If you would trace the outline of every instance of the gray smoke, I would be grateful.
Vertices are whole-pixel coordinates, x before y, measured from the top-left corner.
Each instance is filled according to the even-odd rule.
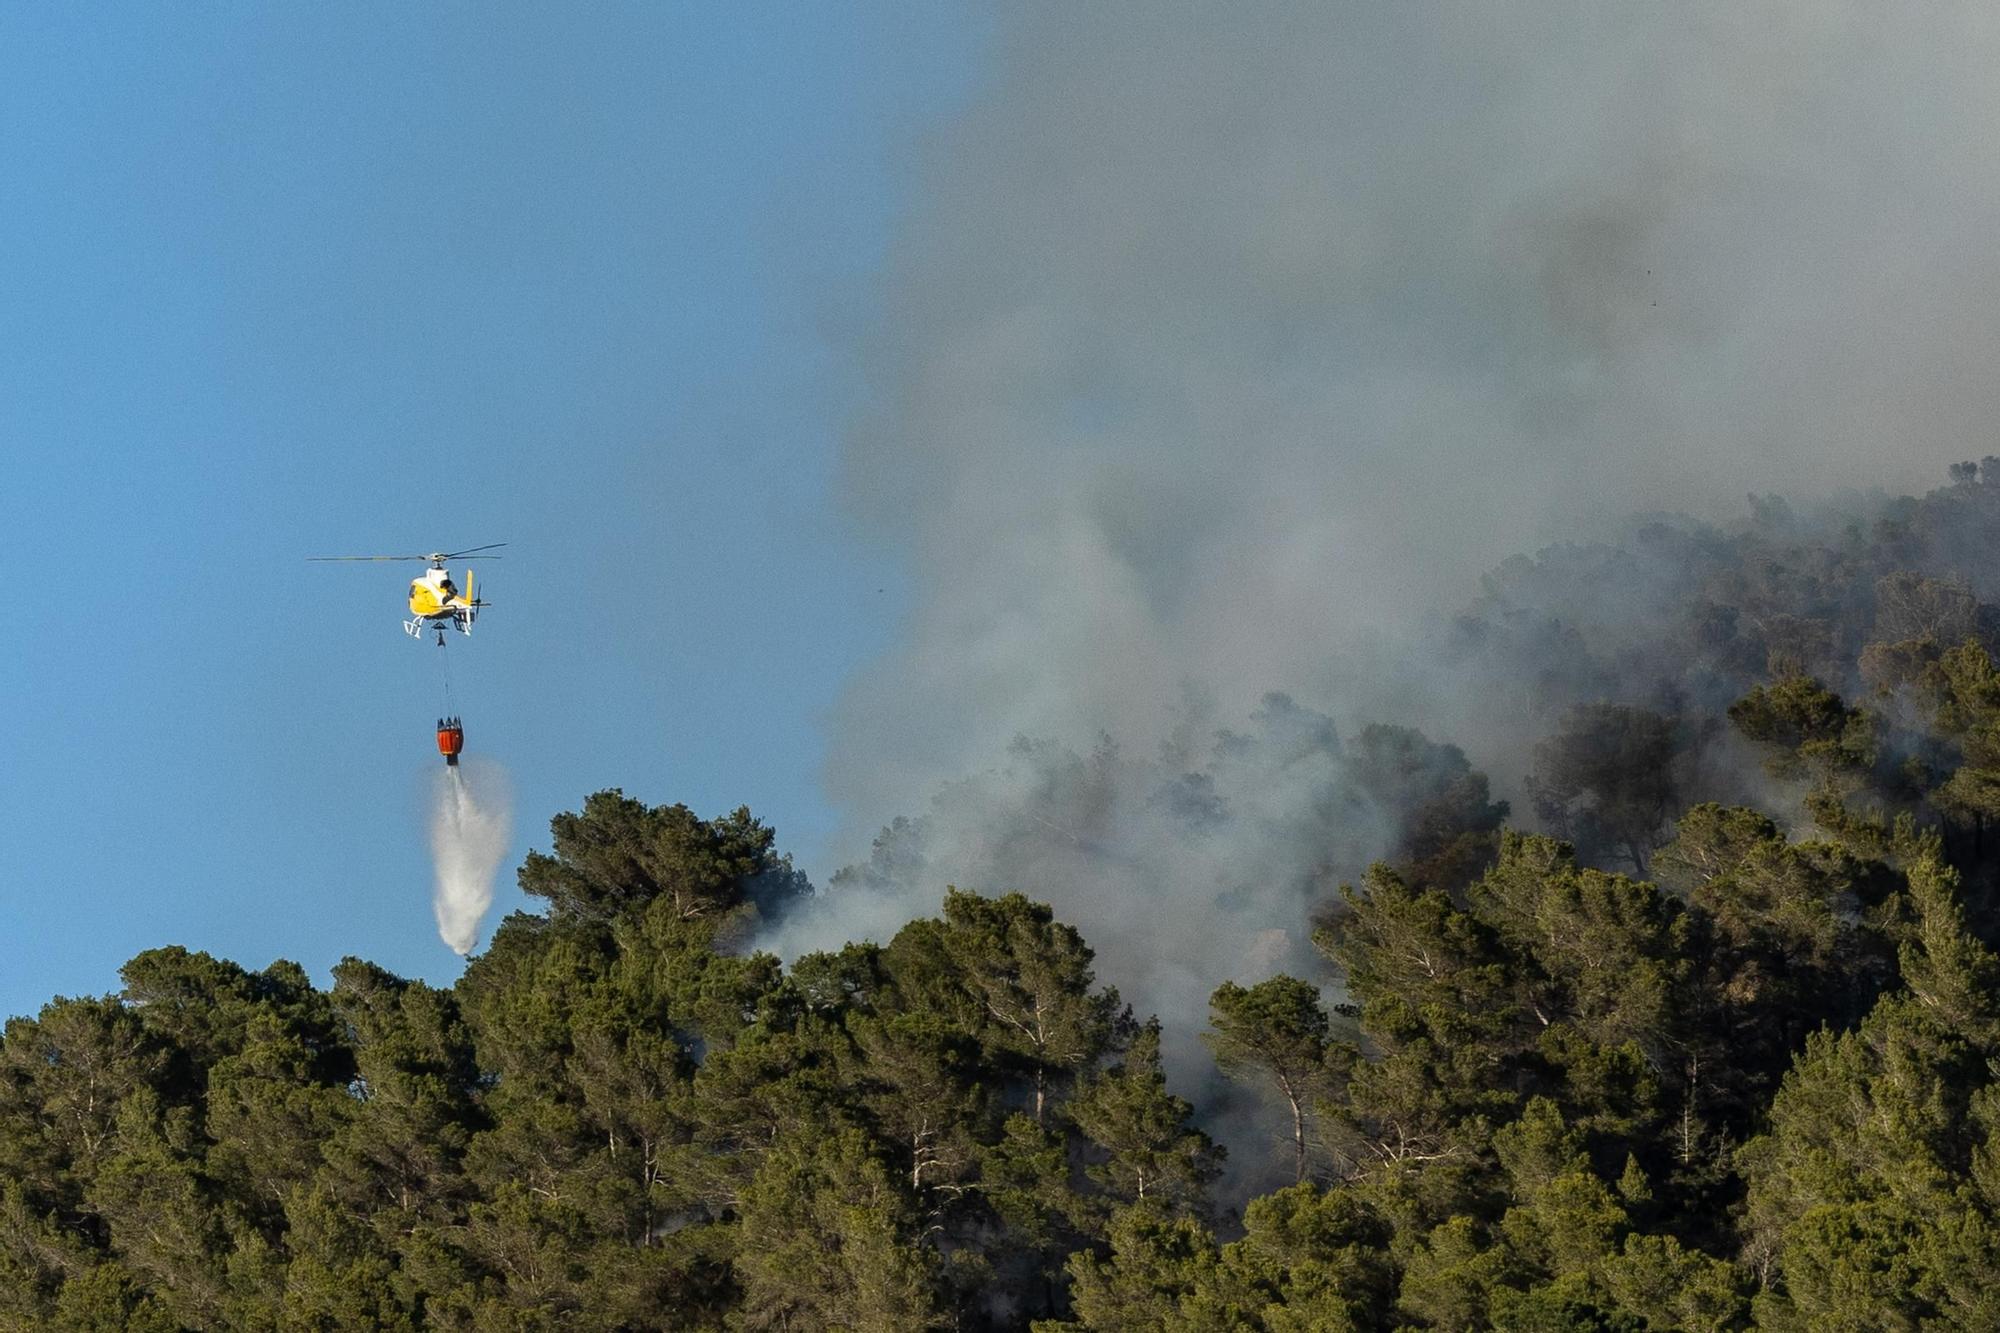
[[[887,935],[909,915],[935,912],[944,883],[1046,898],[1098,948],[1104,977],[1188,1035],[1202,1027],[1209,987],[1302,965],[1304,901],[1394,840],[1381,806],[1344,799],[1336,747],[1245,780],[1217,759],[1273,690],[1350,733],[1378,719],[1461,743],[1507,795],[1564,701],[1617,691],[1567,676],[1560,635],[1497,645],[1479,663],[1449,662],[1430,612],[1539,595],[1495,562],[1557,539],[1594,537],[1635,509],[1740,515],[1746,490],[1822,496],[1843,487],[1928,483],[1947,459],[1984,454],[2000,398],[1994,364],[2000,211],[2000,11],[1968,5],[1899,10],[1841,5],[1392,5],[1311,3],[1010,5],[984,92],[931,147],[891,256],[878,329],[858,351],[872,393],[846,444],[843,484],[856,517],[910,572],[911,610],[892,646],[848,688],[834,719],[827,774],[857,862],[779,947]],[[1658,550],[1566,559],[1563,595],[1638,644],[1647,608],[1672,603],[1680,549],[1666,529]],[[1212,826],[1158,796],[1183,777],[1216,799]],[[1069,772],[1091,818],[1049,813],[1048,780]],[[1514,655],[1500,680],[1481,674],[1495,651]]]
[[[434,778],[430,835],[435,871],[433,906],[441,940],[462,957],[470,954],[479,938],[481,924],[492,903],[495,873],[508,850],[511,828],[511,792],[504,768],[492,760],[473,758],[445,769]]]
[[[907,562],[914,602],[900,638],[849,690],[836,715],[827,778],[859,839],[1028,734],[1087,749],[1099,730],[1142,752],[1165,738],[1191,685],[1234,719],[1276,689],[1349,722],[1383,716],[1454,736],[1456,680],[1432,681],[1404,638],[1419,610],[1460,604],[1495,561],[1639,508],[1740,512],[1744,493],[1929,482],[1947,459],[1985,453],[2000,395],[1993,365],[2000,209],[2000,10],[1969,5],[1900,10],[1844,5],[1388,5],[1010,5],[984,92],[927,154],[914,207],[893,247],[879,328],[861,352],[871,404],[848,438],[844,485],[862,525]]]
[[[1254,983],[1280,971],[1313,976],[1317,966],[1308,933],[1311,914],[1374,859],[1421,861],[1445,850],[1438,828],[1491,830],[1504,814],[1456,748],[1431,744],[1412,731],[1375,726],[1343,739],[1328,716],[1272,694],[1240,728],[1224,727],[1191,701],[1167,743],[1151,753],[1129,753],[1105,736],[1086,752],[1051,742],[1017,741],[995,767],[945,785],[916,817],[897,819],[875,839],[869,859],[836,874],[822,895],[793,909],[761,942],[786,957],[862,937],[886,942],[911,915],[936,912],[946,883],[995,894],[1017,889],[1057,905],[1063,920],[1079,928],[1098,954],[1099,980],[1115,985],[1138,1013],[1168,1016],[1162,1051],[1181,1086],[1192,1089],[1212,1071],[1198,1039],[1210,992],[1225,978]]]
[[[1140,1012],[1199,1013],[1221,978],[1202,968],[1219,950],[1241,961],[1249,980],[1306,965],[1306,913],[1340,871],[1351,872],[1390,845],[1392,815],[1355,781],[1331,721],[1278,696],[1266,701],[1247,730],[1201,738],[1193,725],[1160,754],[1127,755],[1106,737],[1084,754],[1054,743],[1016,742],[997,767],[946,785],[917,818],[897,820],[877,838],[870,859],[835,876],[825,895],[790,917],[770,945],[786,956],[859,936],[885,940],[917,911],[936,912],[944,883],[996,893],[1017,889],[1060,903],[1063,919],[1081,930]],[[1176,1029],[1167,1036],[1186,1044],[1194,1030]]]

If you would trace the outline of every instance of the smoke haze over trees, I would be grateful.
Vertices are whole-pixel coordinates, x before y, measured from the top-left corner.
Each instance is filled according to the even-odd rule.
[[[1450,611],[1482,570],[1508,553],[1603,537],[1619,515],[1661,507],[1727,520],[1750,491],[1813,501],[1847,487],[1921,488],[1954,458],[1982,454],[2000,410],[1994,326],[2000,169],[1988,127],[2000,118],[2000,16],[1966,5],[1891,24],[1865,8],[1802,2],[1756,6],[1245,4],[1220,23],[1199,7],[1133,4],[1009,6],[982,92],[918,169],[919,201],[889,253],[888,297],[857,363],[872,392],[849,437],[844,483],[860,527],[908,566],[914,603],[901,636],[852,686],[836,720],[829,786],[851,812],[858,860],[870,832],[1029,735],[1088,749],[1099,730],[1148,756],[1196,702],[1239,729],[1269,690],[1338,716],[1422,726],[1472,750],[1505,720],[1408,635],[1414,607]],[[1605,613],[1658,593],[1699,550],[1671,543],[1572,571],[1591,580]],[[1550,643],[1549,672],[1574,671]]]
[[[878,322],[854,355],[869,392],[847,437],[842,481],[859,528],[909,569],[911,606],[896,638],[851,684],[833,721],[826,785],[847,816],[839,909],[769,940],[780,953],[885,931],[928,909],[935,866],[980,883],[1034,883],[1121,968],[1130,995],[1165,1015],[1199,1016],[1208,980],[1306,956],[1307,939],[1266,910],[1318,879],[1351,877],[1405,834],[1347,770],[1362,727],[1397,726],[1464,753],[1497,804],[1638,872],[1680,792],[1782,803],[1721,713],[1779,652],[1821,671],[1861,635],[1901,643],[1905,626],[1840,623],[1758,583],[1775,551],[1893,518],[1884,488],[1921,489],[2000,421],[1991,320],[2000,165],[1983,130],[1999,110],[2000,23],[1957,9],[1923,25],[1876,25],[1840,5],[1682,6],[1670,11],[1263,3],[1212,16],[1156,6],[1015,6],[1000,25],[993,71],[964,115],[935,138],[917,173],[922,203],[900,224]],[[1878,572],[1917,580],[1884,610],[1953,641],[1966,608],[1935,602],[1938,585],[1978,574],[1976,520],[1956,546]],[[1114,882],[1163,904],[1139,924],[1119,915]],[[1218,922],[1210,880],[1247,884]],[[1169,1029],[1168,1063],[1201,1052]],[[1619,532],[1620,516],[1655,511],[1658,521]]]

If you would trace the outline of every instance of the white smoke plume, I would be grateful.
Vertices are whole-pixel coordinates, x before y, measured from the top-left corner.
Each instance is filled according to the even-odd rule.
[[[1177,1079],[1202,1079],[1210,1062],[1197,1040],[1211,990],[1224,979],[1253,984],[1279,971],[1316,975],[1308,915],[1376,858],[1417,859],[1442,850],[1431,830],[1438,826],[1492,828],[1504,814],[1460,752],[1403,729],[1372,726],[1343,738],[1328,717],[1274,694],[1231,729],[1191,704],[1173,740],[1155,753],[1127,753],[1105,737],[1086,753],[1052,743],[1016,742],[999,766],[944,786],[915,818],[898,819],[876,838],[869,860],[836,874],[823,894],[791,911],[762,942],[785,958],[862,937],[885,943],[910,916],[937,912],[944,884],[995,894],[1016,889],[1053,904],[1095,949],[1100,981],[1114,985],[1138,1013],[1167,1017],[1162,1052]]]
[[[2000,8],[1952,4],[1900,11],[1815,0],[1757,5],[1250,3],[1228,7],[1107,2],[1005,6],[982,91],[915,174],[916,202],[891,246],[878,327],[856,350],[870,393],[845,445],[844,484],[859,523],[910,571],[911,612],[895,641],[850,687],[834,717],[826,780],[847,815],[850,860],[896,815],[923,816],[968,773],[998,787],[1034,766],[1002,758],[1022,735],[1086,755],[1102,732],[1148,763],[1173,744],[1192,694],[1218,726],[1242,726],[1274,689],[1353,731],[1371,720],[1418,726],[1504,780],[1543,727],[1533,698],[1473,691],[1411,632],[1425,609],[1454,610],[1495,562],[1655,506],[1739,514],[1745,493],[1927,484],[1947,460],[1986,453],[2000,409],[2000,149]],[[1048,868],[1080,845],[1058,828],[1041,856],[987,857],[995,835],[933,815],[919,891],[877,893],[849,882],[849,934],[885,935],[898,916],[935,911],[943,884],[1030,893],[1082,924],[1128,994],[1147,965],[1211,983],[1265,965],[1251,921],[1222,920],[1230,888],[1183,857],[1164,875],[1116,867],[1159,817],[1150,769],[1108,799],[1085,866]],[[1279,886],[1312,872],[1313,841],[1237,816],[1228,823]],[[1648,606],[1644,560],[1584,573],[1606,606]],[[1301,923],[1282,893],[1267,924],[1296,942]],[[1169,1022],[1203,1022],[1195,984]],[[1264,806],[1309,805],[1309,783]]]
[[[447,767],[434,779],[430,836],[435,868],[434,911],[442,941],[462,957],[468,955],[479,941],[481,922],[492,905],[495,874],[508,849],[511,831],[511,791],[504,769],[492,760],[468,759]]]
[[[767,943],[786,956],[860,936],[885,941],[912,915],[936,911],[944,883],[994,894],[1016,889],[1059,903],[1063,920],[1079,928],[1100,956],[1100,966],[1142,1013],[1199,1013],[1216,983],[1232,975],[1253,982],[1277,970],[1307,967],[1306,910],[1329,893],[1335,876],[1352,873],[1393,846],[1393,815],[1357,782],[1330,721],[1275,695],[1251,721],[1248,733],[1209,737],[1190,729],[1186,751],[1127,755],[1106,739],[1086,755],[1055,744],[1018,742],[998,767],[947,785],[917,818],[899,820],[877,838],[870,859],[835,876],[826,893],[793,913]],[[1242,972],[1203,974],[1200,963],[1222,952],[1242,961]],[[1168,1032],[1170,1054],[1194,1038],[1191,1029]]]
[[[1010,5],[986,92],[939,143],[891,262],[881,327],[861,354],[873,395],[849,438],[844,481],[865,528],[907,559],[915,604],[903,637],[852,686],[836,719],[830,785],[869,831],[1028,734],[1083,746],[1104,729],[1131,746],[1158,738],[1189,680],[1239,718],[1269,689],[1344,714],[1334,655],[1376,642],[1424,606],[1455,607],[1494,562],[1639,508],[1737,514],[1745,492],[1934,484],[1946,460],[1986,453],[1999,414],[2000,155],[1987,128],[2000,120],[2000,8],[1953,4],[1893,12],[1817,0],[1762,5],[1394,4],[1301,3]]]

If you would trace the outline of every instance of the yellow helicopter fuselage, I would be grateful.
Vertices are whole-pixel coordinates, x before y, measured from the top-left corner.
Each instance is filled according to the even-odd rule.
[[[432,569],[410,582],[409,605],[412,616],[422,619],[456,618],[475,604],[471,594],[472,573],[468,570],[467,593],[461,596],[445,570]]]

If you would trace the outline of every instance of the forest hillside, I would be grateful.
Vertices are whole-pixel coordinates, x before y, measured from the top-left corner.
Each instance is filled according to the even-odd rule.
[[[518,875],[541,911],[510,916],[453,987],[437,988],[350,957],[324,986],[288,961],[255,970],[169,944],[130,960],[113,995],[54,999],[0,1039],[0,1327],[26,1329],[1460,1330],[1988,1329],[2000,1326],[2000,461],[1985,459],[1923,497],[1848,496],[1808,508],[1761,496],[1731,525],[1652,515],[1615,537],[1511,559],[1421,640],[1435,711],[1372,720],[1273,695],[1250,727],[1150,756],[1026,737],[1015,757],[1033,780],[1000,792],[974,777],[882,831],[871,858],[814,887],[748,809],[710,817],[606,789],[557,817]],[[765,947],[856,902],[922,902],[918,914],[803,953]],[[1263,969],[1205,973],[1199,935],[1268,941]]]

